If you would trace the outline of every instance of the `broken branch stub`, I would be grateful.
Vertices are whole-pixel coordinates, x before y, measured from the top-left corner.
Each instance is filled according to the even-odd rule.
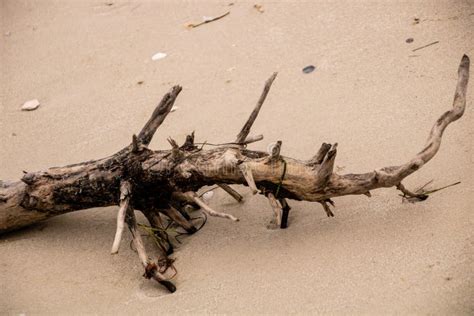
[[[138,139],[143,146],[148,146],[152,139],[156,131],[170,112],[173,105],[182,88],[181,86],[174,86],[162,99],[158,106],[155,109],[150,118],[138,135]]]
[[[338,174],[334,172],[334,162],[336,155],[336,145],[323,144],[318,152],[311,160],[307,161],[281,156],[277,149],[273,156],[265,152],[246,149],[243,144],[250,139],[248,135],[275,78],[276,73],[268,80],[257,105],[234,142],[224,144],[208,149],[195,147],[193,133],[181,148],[170,138],[172,149],[153,151],[147,148],[154,134],[169,112],[182,87],[176,86],[165,96],[141,131],[132,143],[110,157],[36,172],[27,172],[21,180],[13,182],[0,181],[0,233],[9,232],[58,215],[78,210],[121,204],[113,250],[118,250],[123,212],[147,277],[155,279],[170,290],[174,291],[175,287],[157,268],[147,255],[140,236],[134,213],[134,209],[142,212],[169,246],[165,251],[172,252],[172,246],[161,228],[160,213],[168,215],[170,219],[191,233],[193,227],[177,207],[201,207],[205,213],[237,221],[236,217],[213,209],[198,197],[196,193],[202,186],[219,185],[230,194],[234,193],[224,185],[248,185],[254,193],[259,193],[272,197],[270,203],[281,215],[281,228],[285,227],[290,207],[286,200],[300,200],[321,203],[328,216],[334,216],[327,203],[333,204],[332,198],[347,195],[363,194],[368,196],[373,189],[395,186],[406,194],[413,194],[401,184],[402,180],[426,164],[439,150],[443,134],[447,126],[461,117],[464,113],[469,72],[469,58],[464,55],[458,69],[458,81],[452,108],[440,116],[431,130],[425,147],[406,163],[360,174]]]

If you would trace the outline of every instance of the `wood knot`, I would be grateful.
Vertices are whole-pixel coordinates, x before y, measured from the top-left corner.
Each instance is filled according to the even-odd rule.
[[[33,173],[26,173],[21,179],[21,181],[28,185],[32,185],[35,182],[36,178],[35,174]]]

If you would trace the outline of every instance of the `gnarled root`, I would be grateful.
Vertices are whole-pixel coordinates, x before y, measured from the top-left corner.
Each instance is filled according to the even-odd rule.
[[[140,260],[142,264],[145,269],[144,277],[148,279],[153,278],[159,283],[167,288],[171,292],[175,292],[176,288],[173,283],[166,278],[163,274],[159,272],[157,264],[150,260],[146,252],[146,250],[138,228],[134,211],[130,206],[127,211],[126,218],[127,223],[132,236],[133,241]]]

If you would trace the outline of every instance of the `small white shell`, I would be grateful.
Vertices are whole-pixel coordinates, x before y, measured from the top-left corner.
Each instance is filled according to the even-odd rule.
[[[213,197],[214,193],[213,191],[207,191],[209,192],[205,192],[202,196],[202,197],[204,201],[208,201]]]
[[[26,102],[25,102],[21,108],[21,110],[26,111],[31,111],[36,109],[40,106],[40,102],[36,99],[32,99],[34,100],[30,100]]]
[[[155,61],[165,58],[168,55],[165,53],[159,52],[157,53],[152,56],[152,60]]]
[[[177,106],[173,106],[170,111],[171,112],[173,112],[177,110],[178,109],[180,108]]]

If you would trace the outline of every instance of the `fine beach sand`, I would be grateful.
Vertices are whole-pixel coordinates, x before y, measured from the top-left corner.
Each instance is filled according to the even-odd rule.
[[[184,87],[176,103],[178,110],[170,114],[155,136],[150,148],[168,148],[168,135],[180,142],[195,129],[197,141],[217,143],[232,141],[256,103],[265,80],[275,71],[280,72],[250,134],[265,134],[265,139],[250,148],[266,151],[268,144],[282,139],[282,155],[305,159],[311,157],[323,142],[339,142],[337,164],[340,173],[358,173],[404,162],[422,149],[431,126],[442,113],[451,107],[457,79],[457,68],[463,53],[474,57],[474,3],[469,1],[364,2],[321,2],[259,1],[264,12],[260,13],[252,6],[258,2],[235,1],[32,1],[0,0],[1,34],[0,179],[20,179],[23,170],[33,171],[108,156],[129,143],[146,121],[160,98],[176,83]],[[200,232],[184,240],[175,253],[178,291],[172,294],[145,278],[136,254],[129,248],[130,235],[126,233],[119,255],[110,255],[117,207],[87,210],[61,216],[26,229],[0,237],[0,314],[183,314],[288,314],[474,314],[474,87],[470,81],[465,116],[448,127],[440,151],[434,159],[404,182],[408,188],[416,188],[434,178],[433,188],[461,181],[459,185],[437,192],[422,204],[403,203],[395,188],[373,191],[372,197],[350,196],[336,199],[335,218],[327,218],[320,204],[292,201],[288,230],[267,230],[272,213],[267,201],[261,196],[252,196],[247,187],[235,187],[246,199],[241,205],[217,189],[210,205],[241,218],[238,223],[212,217]],[[230,11],[229,16],[191,30],[185,24]],[[37,98],[42,105],[33,112],[20,112],[22,103]],[[316,71],[304,75],[300,69],[313,63]],[[168,56],[155,62],[150,57],[161,51]],[[436,41],[440,42],[412,53],[412,49]]]

